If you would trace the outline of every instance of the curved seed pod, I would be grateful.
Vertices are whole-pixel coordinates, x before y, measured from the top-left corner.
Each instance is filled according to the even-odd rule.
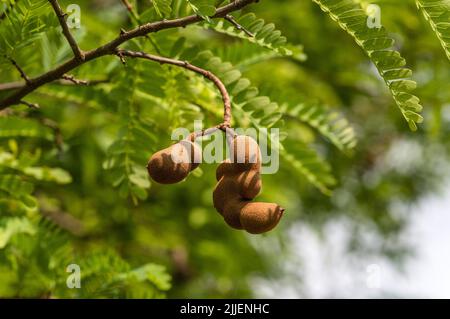
[[[252,234],[260,234],[271,230],[277,225],[281,218],[284,212],[284,209],[278,205],[274,203],[248,202],[244,203],[240,212],[240,221],[243,228],[248,232]]]
[[[149,174],[152,179],[157,182],[163,184],[171,184],[179,182],[186,178],[190,171],[191,166],[190,163],[175,163],[172,158],[173,145],[156,153],[151,157],[148,163],[147,168]]]
[[[241,216],[240,210],[242,205],[242,199],[241,201],[238,197],[234,197],[236,198],[227,202],[224,210],[222,215],[223,215],[225,222],[231,227],[238,230],[243,229],[240,218]]]
[[[227,176],[223,176],[217,184],[213,192],[213,200],[214,206],[219,213],[223,215],[225,208],[226,204],[234,199],[237,199],[241,196],[239,196],[235,181],[232,177]]]
[[[232,161],[236,166],[237,170],[242,171],[254,169],[260,169],[261,163],[261,154],[260,149],[257,142],[252,138],[248,136],[243,135],[239,135],[234,137],[233,141],[231,143],[230,147],[232,154]]]
[[[190,169],[191,171],[195,169],[199,166],[202,161],[202,150],[200,146],[197,143],[185,140],[184,140],[179,143],[186,143],[186,147],[190,147],[191,163],[191,167]]]
[[[255,198],[260,192],[262,187],[262,183],[259,170],[252,170],[248,171],[245,171],[236,176],[236,181],[239,188],[239,192],[240,196],[244,199],[250,200]]]
[[[216,170],[216,180],[219,181],[225,174],[229,175],[234,173],[234,168],[230,160],[231,159],[226,159],[220,164],[219,165]]]
[[[237,229],[243,229],[252,234],[260,234],[271,230],[277,225],[283,215],[284,209],[277,204],[271,203],[251,202],[261,191],[262,185],[260,173],[261,167],[261,156],[259,148],[256,142],[252,138],[245,136],[236,136],[231,143],[232,154],[232,160],[226,160],[219,165],[216,171],[216,178],[218,181],[213,193],[214,208],[222,215],[226,223],[231,227]]]
[[[201,148],[196,144],[186,140],[184,140],[154,154],[150,159],[147,166],[148,173],[153,180],[162,184],[171,184],[180,182],[188,176],[189,172],[196,168],[201,161]]]

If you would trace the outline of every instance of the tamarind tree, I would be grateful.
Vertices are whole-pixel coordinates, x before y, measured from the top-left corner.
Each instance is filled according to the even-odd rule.
[[[411,175],[387,176],[385,184],[367,184],[375,165],[399,132],[405,131],[405,121],[413,132],[423,120],[420,96],[437,109],[429,110],[435,139],[442,137],[443,105],[449,101],[448,73],[450,6],[448,0],[417,0],[416,6],[389,1],[384,19],[402,24],[412,18],[415,24],[397,32],[410,32],[395,43],[398,36],[383,28],[368,27],[367,2],[352,0],[273,1],[241,0],[97,0],[93,1],[33,0],[2,0],[0,6],[0,297],[124,297],[157,298],[167,296],[252,296],[248,274],[273,275],[279,265],[267,261],[265,253],[243,235],[223,226],[212,209],[225,210],[211,198],[215,181],[214,165],[204,165],[192,171],[192,179],[169,189],[151,182],[145,167],[150,156],[169,144],[171,130],[182,126],[194,131],[194,120],[202,120],[206,131],[193,133],[202,136],[232,127],[261,129],[280,128],[281,136],[275,150],[281,161],[279,173],[266,176],[262,198],[279,203],[289,211],[279,229],[261,240],[275,246],[274,239],[285,240],[284,229],[297,220],[319,224],[332,217],[334,212],[372,223],[385,238],[397,235],[403,223],[386,210],[393,203],[387,193],[394,188],[399,197],[414,199],[421,195]],[[428,63],[417,78],[435,80],[419,87],[413,79],[413,67],[420,67],[419,42],[430,43],[435,67]],[[71,263],[81,266],[81,288],[69,289],[66,283]],[[73,2],[80,6],[80,28],[70,26],[71,13],[67,8]],[[417,176],[436,177],[433,167],[424,165]],[[401,6],[409,16],[395,17],[392,7]],[[415,138],[425,140],[429,136],[419,130]],[[366,198],[371,197],[378,204],[368,208]],[[270,228],[248,228],[259,233]],[[244,257],[236,261],[235,252]],[[354,200],[345,199],[351,193]]]

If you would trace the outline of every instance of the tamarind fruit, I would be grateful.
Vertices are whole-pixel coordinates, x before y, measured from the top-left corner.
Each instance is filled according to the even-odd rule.
[[[202,153],[201,148],[194,142],[187,140],[183,140],[169,147],[159,151],[152,155],[147,165],[147,169],[150,176],[156,182],[163,184],[172,184],[177,183],[185,179],[191,171],[198,167],[201,161]]]
[[[223,217],[226,223],[231,227],[237,229],[243,229],[252,234],[260,234],[271,230],[277,225],[283,215],[284,209],[278,205],[273,203],[251,202],[261,191],[262,185],[260,174],[261,168],[261,156],[259,147],[256,141],[247,136],[236,136],[229,145],[232,152],[232,159],[227,159],[219,165],[216,171],[216,178],[218,182],[213,193],[213,202],[216,209]]]
[[[260,170],[261,162],[261,155],[259,146],[257,142],[251,137],[242,135],[237,135],[232,141],[230,147],[232,151],[234,165],[235,169],[242,172],[243,171],[256,169]]]

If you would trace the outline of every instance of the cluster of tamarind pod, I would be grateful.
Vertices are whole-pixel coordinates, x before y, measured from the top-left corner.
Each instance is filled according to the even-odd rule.
[[[255,202],[251,201],[260,193],[262,188],[261,173],[261,152],[257,143],[252,137],[241,135],[235,135],[229,144],[231,156],[220,164],[216,171],[217,184],[213,193],[213,201],[215,209],[221,214],[228,225],[235,229],[242,229],[252,234],[261,234],[269,231],[277,225],[285,210],[275,203]],[[191,171],[198,167],[202,160],[202,151],[199,145],[195,143],[195,138],[185,139],[167,148],[153,154],[148,163],[147,167],[150,177],[155,181],[162,184],[172,184],[177,183],[185,179]]]

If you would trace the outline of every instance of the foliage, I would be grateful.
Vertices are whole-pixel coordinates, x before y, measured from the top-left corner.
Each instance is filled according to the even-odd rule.
[[[419,114],[422,110],[419,99],[415,96],[409,93],[416,88],[417,83],[411,80],[412,70],[403,67],[407,62],[403,59],[398,51],[391,49],[394,44],[394,40],[388,36],[387,32],[383,27],[377,28],[369,28],[367,24],[367,15],[359,5],[351,1],[341,0],[314,0],[321,8],[325,12],[355,39],[356,43],[364,50],[373,62],[389,88],[392,94],[394,99],[412,130],[418,129],[416,123],[420,123],[424,120]]]
[[[230,1],[196,0],[130,1],[134,11],[129,13],[120,1],[79,1],[82,12],[81,29],[70,29],[82,49],[89,50],[109,41],[123,28],[129,30],[137,24],[198,14],[204,20],[185,28],[165,30],[124,43],[121,48],[150,53],[190,62],[215,74],[225,85],[232,99],[233,126],[256,129],[261,136],[265,128],[279,128],[281,143],[275,150],[281,161],[278,174],[264,176],[264,189],[260,199],[285,204],[288,213],[278,229],[266,236],[254,238],[226,228],[211,206],[215,165],[204,164],[184,182],[167,188],[150,182],[145,167],[149,155],[172,144],[170,133],[179,126],[194,130],[194,120],[201,120],[205,128],[221,122],[223,111],[221,96],[213,84],[191,71],[150,61],[127,59],[124,66],[115,55],[92,60],[73,71],[74,77],[99,83],[85,86],[56,82],[47,84],[27,96],[26,101],[39,103],[40,110],[17,105],[0,112],[0,297],[150,298],[177,297],[250,297],[256,295],[251,286],[255,278],[277,279],[283,259],[289,255],[288,230],[299,221],[310,224],[320,231],[321,225],[335,218],[348,218],[354,222],[354,250],[365,249],[359,240],[361,224],[374,228],[382,243],[395,241],[406,222],[389,209],[398,201],[412,202],[433,189],[438,167],[432,160],[405,173],[396,167],[384,170],[379,166],[396,142],[409,138],[416,140],[425,159],[448,152],[446,108],[450,99],[448,61],[443,59],[439,41],[448,56],[448,6],[445,0],[417,0],[417,5],[433,28],[427,32],[425,21],[414,6],[391,0],[381,2],[386,28],[369,29],[363,0],[261,1],[232,14],[235,21],[255,36],[250,36],[227,20],[210,18],[219,6]],[[64,63],[72,55],[48,0],[1,1],[0,10],[5,15],[0,21],[0,65],[3,83],[23,81],[9,59],[14,59],[31,78]],[[430,109],[422,112],[429,122],[413,136],[388,106],[394,101],[413,130],[422,120],[420,101],[411,91],[417,86],[417,94]],[[81,267],[81,289],[68,289],[66,283],[70,263]],[[404,53],[419,85],[411,79],[413,75],[399,51]],[[379,253],[396,255],[382,244]],[[11,90],[0,90],[0,100],[9,94]],[[268,135],[268,143],[277,144]],[[369,59],[358,51],[358,45]]]
[[[450,59],[450,2],[446,0],[433,1],[431,0],[417,0],[416,2],[418,7],[423,13],[425,17],[430,24],[432,28],[439,40],[447,56]]]

